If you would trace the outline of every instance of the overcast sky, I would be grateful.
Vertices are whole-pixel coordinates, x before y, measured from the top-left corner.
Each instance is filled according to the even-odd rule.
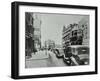
[[[66,26],[73,23],[77,23],[85,16],[83,15],[73,15],[65,14],[67,15],[63,14],[40,14],[41,16],[41,22],[42,20],[41,29],[41,39],[42,45],[44,41],[50,39],[50,40],[54,40],[56,44],[62,44],[62,30],[64,25],[66,25]]]

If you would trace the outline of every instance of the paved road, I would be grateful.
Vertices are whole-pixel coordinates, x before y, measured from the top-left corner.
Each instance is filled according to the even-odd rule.
[[[54,67],[63,66],[67,66],[63,61],[63,59],[61,58],[57,58],[54,53],[50,52],[47,52],[47,54],[42,52],[38,52],[40,53],[34,54],[33,53],[32,57],[33,58],[27,59],[25,63],[27,64],[25,64],[26,66],[24,67],[28,68],[41,67]]]

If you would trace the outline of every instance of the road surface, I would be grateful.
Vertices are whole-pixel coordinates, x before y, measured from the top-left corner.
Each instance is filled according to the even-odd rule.
[[[42,51],[43,52],[39,52],[35,54],[34,53],[30,59],[26,59],[25,66],[26,68],[30,68],[41,67],[54,67],[67,66],[66,63],[63,62],[63,58],[57,58],[54,53],[50,52],[46,52],[46,53]]]

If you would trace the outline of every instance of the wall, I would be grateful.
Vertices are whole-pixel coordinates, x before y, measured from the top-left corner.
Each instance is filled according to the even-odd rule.
[[[11,5],[10,5],[13,0],[1,0],[0,3],[0,81],[12,81],[14,80],[10,78],[10,74],[11,62],[10,64],[11,60]],[[93,80],[98,81],[100,80],[100,74],[97,75],[92,75],[76,76],[60,77],[46,78],[34,79],[34,81],[95,81]],[[52,3],[64,4],[68,4],[79,5],[98,6],[99,8],[98,10],[100,10],[100,4],[100,0],[20,0],[23,1],[32,1],[37,2]],[[33,81],[33,79],[26,79],[26,81]],[[99,18],[98,21],[100,21],[100,15],[97,17]],[[100,55],[99,53],[98,58],[100,58]],[[100,14],[100,11],[98,11],[98,14]],[[100,40],[100,36],[98,40],[99,42]],[[98,30],[99,32],[100,28],[98,28]],[[100,31],[98,34],[100,35]],[[98,44],[100,45],[100,41]],[[100,26],[100,23],[99,25],[98,27]],[[100,62],[100,59],[98,61]],[[99,67],[100,65],[100,64],[99,62]],[[100,46],[98,46],[99,47],[100,49]],[[98,52],[100,53],[100,51]]]

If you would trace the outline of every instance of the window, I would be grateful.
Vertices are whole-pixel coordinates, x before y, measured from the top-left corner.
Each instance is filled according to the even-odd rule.
[[[78,54],[89,54],[89,48],[87,47],[82,47],[78,48]]]

